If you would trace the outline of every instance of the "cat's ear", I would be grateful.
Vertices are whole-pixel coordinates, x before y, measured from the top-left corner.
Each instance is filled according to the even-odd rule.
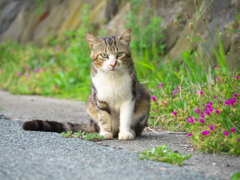
[[[101,43],[101,40],[97,38],[91,34],[87,33],[86,35],[86,39],[88,43],[90,48],[93,49],[93,46],[97,44]]]
[[[119,41],[123,41],[127,43],[129,46],[131,39],[131,34],[132,30],[133,29],[129,28],[123,32],[121,36],[119,36]]]

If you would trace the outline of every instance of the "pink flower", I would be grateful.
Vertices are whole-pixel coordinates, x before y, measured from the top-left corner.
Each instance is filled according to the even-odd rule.
[[[178,91],[178,85],[173,91],[172,96],[175,97]]]
[[[158,88],[160,87],[156,86],[157,89],[160,89]]]
[[[22,74],[23,73],[19,72],[18,71],[17,76],[21,76]]]
[[[214,99],[218,98],[216,97],[218,96],[214,96]]]
[[[199,94],[202,95],[203,93],[203,91],[199,91]]]
[[[239,141],[237,142],[240,142],[240,138],[236,139]]]
[[[155,109],[152,111],[155,113],[158,111]]]
[[[28,71],[30,70],[30,67],[25,67],[25,70]]]
[[[61,47],[60,46],[56,46],[56,50],[59,51],[61,50]]]
[[[214,130],[214,126],[212,125],[210,125],[209,128],[212,132]]]
[[[234,97],[238,97],[238,94],[236,93],[233,94]]]
[[[217,68],[219,66],[215,65],[214,64],[214,68]]]
[[[194,117],[190,117],[188,120],[189,123],[194,123]]]
[[[228,101],[228,98],[225,102],[226,105],[234,106],[235,102],[236,104],[236,99],[234,98],[230,98]]]
[[[175,116],[177,116],[177,111],[173,111],[172,114]]]
[[[206,116],[202,113],[200,113],[200,117],[203,118]]]
[[[209,132],[211,131],[206,130],[205,130],[200,133],[205,136],[211,133]]]
[[[40,69],[36,69],[35,68],[34,73],[39,73],[40,71]]]
[[[196,113],[200,114],[201,112],[199,108],[196,108],[195,111]]]
[[[229,136],[228,131],[225,131],[224,130],[223,135],[228,136],[228,134]]]
[[[25,77],[29,77],[29,74],[27,73],[25,73]]]
[[[156,96],[152,96],[151,99],[154,101],[156,101]]]
[[[236,79],[239,79],[239,76],[235,76]]]
[[[216,81],[220,81],[221,79],[218,77],[216,77]]]
[[[219,110],[215,110],[216,114],[220,114],[220,111]]]
[[[164,87],[163,83],[160,83],[159,85],[162,89]]]
[[[209,110],[205,108],[204,107],[204,112],[205,114],[210,115],[211,114],[210,111],[211,110]]]
[[[193,136],[193,134],[189,133],[188,132],[187,136]]]
[[[200,118],[202,119],[199,119],[199,122],[204,123],[205,123],[204,119]]]
[[[236,132],[235,128],[230,128],[230,130],[232,133],[236,133]]]
[[[213,102],[209,102],[208,105],[211,106],[213,105]]]

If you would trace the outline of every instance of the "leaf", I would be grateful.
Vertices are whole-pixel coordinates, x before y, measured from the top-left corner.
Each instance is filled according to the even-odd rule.
[[[239,180],[240,178],[240,172],[235,172],[237,173],[232,174],[230,178],[230,180]]]

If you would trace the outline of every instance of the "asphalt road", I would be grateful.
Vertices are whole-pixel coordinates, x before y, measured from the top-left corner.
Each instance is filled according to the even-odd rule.
[[[88,122],[85,110],[85,103],[81,102],[35,96],[13,95],[5,91],[0,91],[0,180],[5,179],[35,179],[107,179],[175,179],[215,179],[228,180],[233,173],[240,171],[240,157],[217,154],[212,154],[200,153],[192,147],[189,141],[189,137],[182,133],[175,133],[162,131],[152,132],[144,131],[143,136],[130,141],[106,140],[95,143],[76,139],[62,138],[60,134],[56,133],[23,131],[21,127],[21,121],[25,121],[35,119],[63,121],[67,121],[77,123]],[[189,159],[183,162],[186,164],[182,167],[178,167],[158,162],[138,160],[139,152],[143,151],[147,148],[151,148],[159,146],[167,143],[171,149],[185,154],[191,153],[193,156]],[[9,120],[4,120],[2,115],[9,118]]]
[[[182,168],[158,162],[142,160],[138,160],[138,153],[103,146],[96,144],[96,143],[73,138],[63,138],[60,134],[56,133],[30,132],[21,130],[21,123],[2,119],[0,119],[0,180],[13,180],[17,179],[32,180],[41,180],[56,179],[60,180],[73,179],[122,179],[145,179],[155,179],[168,180],[172,179],[177,180],[194,180],[215,179],[217,178],[210,177]]]

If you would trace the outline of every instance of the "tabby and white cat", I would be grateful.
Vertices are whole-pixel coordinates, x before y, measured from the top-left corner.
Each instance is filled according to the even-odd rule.
[[[25,122],[23,125],[23,129],[27,130],[48,131],[60,132],[65,131],[71,131],[76,132],[80,131],[91,132],[96,132],[108,139],[118,136],[118,139],[123,140],[129,140],[134,139],[134,137],[141,134],[146,125],[150,108],[150,95],[144,86],[139,83],[135,73],[133,61],[131,57],[131,52],[129,46],[131,39],[131,28],[129,28],[121,36],[114,36],[104,37],[100,39],[90,34],[85,35],[92,53],[90,56],[92,60],[91,74],[92,84],[91,92],[88,97],[86,105],[89,118],[91,124],[83,124],[61,123],[53,121],[48,121],[36,120]]]

